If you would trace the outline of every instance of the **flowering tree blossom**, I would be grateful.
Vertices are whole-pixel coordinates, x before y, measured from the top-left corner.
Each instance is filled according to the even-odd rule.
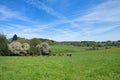
[[[43,47],[39,44],[37,45],[36,46],[36,47],[38,54],[41,54],[41,47]]]
[[[15,54],[19,54],[21,52],[27,53],[27,51],[30,47],[28,43],[21,44],[20,42],[13,41],[12,43],[8,44],[8,47],[11,52]]]
[[[22,44],[19,42],[13,41],[12,43],[8,44],[8,49],[15,54],[19,54],[22,50]]]
[[[31,46],[27,43],[23,43],[22,46],[23,50],[22,48],[23,51],[21,52],[27,53],[27,51],[30,47]]]
[[[41,44],[42,54],[50,54],[50,46],[45,42]]]

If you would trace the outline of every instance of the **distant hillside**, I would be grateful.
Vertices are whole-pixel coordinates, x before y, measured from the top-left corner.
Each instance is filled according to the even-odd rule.
[[[40,38],[39,38],[42,42],[47,41],[56,42],[56,41],[48,39]]]

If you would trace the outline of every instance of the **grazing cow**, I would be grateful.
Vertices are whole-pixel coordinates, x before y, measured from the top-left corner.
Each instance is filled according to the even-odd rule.
[[[32,56],[39,56],[36,54],[32,54]]]
[[[26,56],[30,56],[30,54],[25,54]]]
[[[71,53],[67,53],[67,56],[72,56],[72,54]]]
[[[64,56],[64,54],[63,53],[59,53],[58,56]]]
[[[20,53],[19,56],[25,56],[25,54],[24,53]]]
[[[38,56],[38,54],[35,54],[35,56]]]
[[[38,56],[41,56],[39,53]]]
[[[56,54],[53,54],[53,56],[56,56]]]
[[[48,54],[48,56],[51,56],[51,54]]]

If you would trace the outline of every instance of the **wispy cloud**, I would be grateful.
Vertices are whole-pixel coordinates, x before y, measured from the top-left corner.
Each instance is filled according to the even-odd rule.
[[[43,10],[51,15],[52,15],[60,19],[66,19],[66,17],[53,9],[54,8],[51,8],[44,4],[42,1],[38,0],[27,0],[26,2],[31,4],[37,7],[38,8]]]
[[[43,10],[51,15],[52,15],[58,18],[57,20],[50,23],[44,24],[39,24],[39,22],[33,23],[32,24],[32,25],[9,24],[3,27],[0,24],[0,29],[6,32],[7,35],[11,37],[12,36],[16,33],[17,34],[21,37],[29,38],[38,37],[47,38],[59,41],[63,41],[68,40],[66,41],[77,40],[90,40],[87,38],[90,38],[92,40],[95,40],[100,37],[95,35],[99,34],[103,34],[103,33],[111,31],[119,28],[120,26],[119,21],[120,23],[120,5],[119,7],[120,2],[119,0],[113,1],[115,0],[110,0],[101,4],[97,6],[91,10],[89,12],[87,15],[79,16],[73,19],[68,19],[63,15],[59,13],[53,9],[49,7],[39,0],[27,0],[27,2],[37,7],[38,8]],[[0,5],[0,12],[2,15],[3,19],[12,18],[16,18],[21,20],[25,18],[21,17],[20,13],[15,12],[17,11],[12,11],[9,9],[5,7],[1,7]],[[3,28],[6,27],[7,29]],[[66,24],[68,25],[63,25]],[[92,36],[93,36],[95,37],[91,37]],[[77,13],[76,15],[78,15]],[[33,20],[32,22],[34,22]]]
[[[72,25],[68,27],[73,27],[78,29],[79,31],[78,30],[75,34],[74,31],[71,31],[71,34],[76,35],[74,38],[76,37],[76,39],[81,39],[78,37],[83,36],[81,37],[86,36],[95,36],[99,34],[105,34],[103,33],[107,32],[120,28],[120,23],[119,25],[120,19],[120,14],[119,16],[120,12],[120,2],[119,0],[113,1],[115,0],[112,0],[105,2],[92,9],[93,10],[89,11],[91,13],[87,13],[89,14],[83,16],[79,16],[79,17],[72,20],[69,20],[66,22]],[[115,23],[112,23],[113,22]]]
[[[105,26],[98,28],[89,28],[83,29],[84,33],[84,34],[89,36],[90,35],[94,35],[101,34],[102,32],[102,34],[106,32],[110,31],[117,28],[120,28],[120,25],[112,25],[114,26],[109,26],[105,27]]]
[[[14,11],[6,7],[7,6],[0,5],[0,19],[1,21],[9,19],[16,19],[24,21],[30,21],[27,17],[23,16],[20,12]]]
[[[119,0],[111,0],[109,1],[108,1],[97,6],[91,10],[91,12],[86,15],[82,16],[83,17],[78,18],[78,20],[93,21],[103,21],[101,22],[106,21],[115,21],[113,22],[118,21],[120,21],[120,4],[119,6],[120,2]]]

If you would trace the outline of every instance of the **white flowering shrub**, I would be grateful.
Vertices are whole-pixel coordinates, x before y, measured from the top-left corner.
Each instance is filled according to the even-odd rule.
[[[11,52],[15,54],[19,54],[21,52],[27,53],[27,51],[30,47],[28,43],[21,44],[20,42],[13,41],[12,43],[8,44],[8,48]]]
[[[42,47],[39,43],[37,46],[36,44],[37,53],[40,54],[41,54],[41,47]]]
[[[35,46],[37,47],[35,48],[39,48],[43,47],[39,44]]]
[[[11,52],[15,54],[19,54],[22,50],[22,44],[19,42],[14,42],[16,41],[13,42],[9,44],[8,43],[8,48]]]
[[[50,46],[45,42],[41,44],[42,55],[43,54],[50,54]]]
[[[22,52],[27,53],[27,50],[29,50],[30,46],[28,43],[23,43],[22,46],[23,50],[22,48]]]

